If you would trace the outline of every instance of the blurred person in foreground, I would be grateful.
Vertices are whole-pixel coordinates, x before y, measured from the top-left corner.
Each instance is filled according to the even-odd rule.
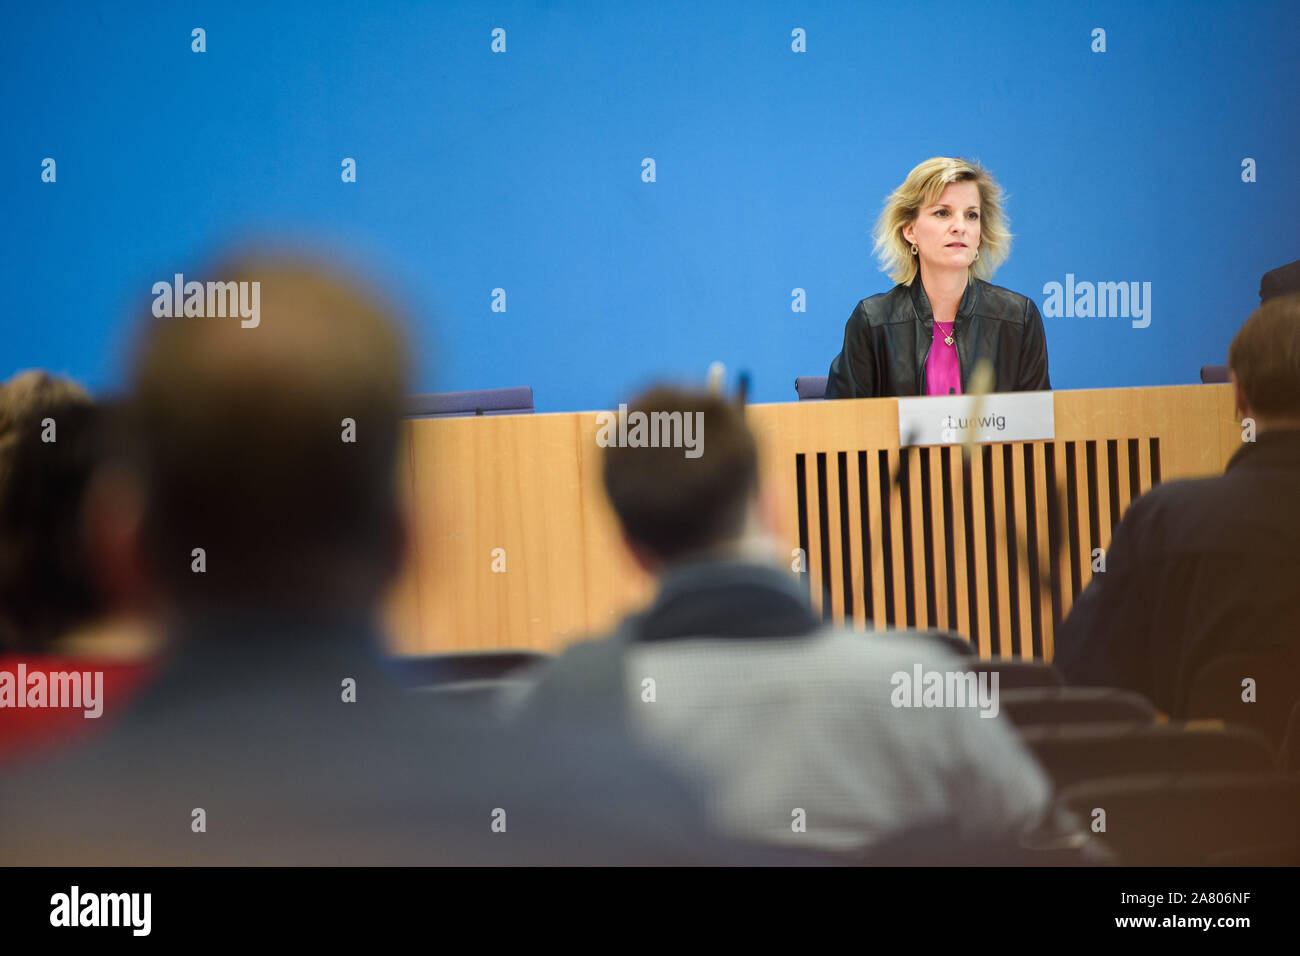
[[[516,703],[516,719],[531,720],[565,715],[624,724],[700,786],[717,826],[736,837],[767,844],[860,856],[909,832],[920,838],[931,827],[973,843],[1010,839],[1037,826],[1049,810],[1051,785],[1006,719],[967,707],[899,706],[898,674],[964,672],[968,664],[931,638],[905,631],[862,634],[826,627],[812,611],[797,577],[778,563],[771,501],[759,492],[757,446],[740,409],[715,394],[658,386],[627,404],[629,436],[640,413],[650,422],[696,422],[697,455],[687,456],[667,423],[647,448],[616,444],[603,450],[603,485],[632,555],[659,583],[652,606],[625,619],[613,636],[573,646],[544,669],[532,695]],[[907,843],[893,846],[892,862],[908,862]]]
[[[1300,259],[1269,271],[1261,277],[1260,288],[1260,299],[1263,304],[1274,298],[1300,292]]]
[[[1057,633],[1054,663],[1071,683],[1127,688],[1146,695],[1160,711],[1184,717],[1193,680],[1202,666],[1224,655],[1288,648],[1300,653],[1300,475],[1300,293],[1270,299],[1249,317],[1230,344],[1228,360],[1239,415],[1255,424],[1241,429],[1243,442],[1220,476],[1164,482],[1133,501],[1116,529],[1106,556],[1106,572],[1094,576]]]
[[[236,864],[659,863],[747,861],[721,852],[700,828],[693,803],[675,780],[635,754],[620,735],[574,728],[559,736],[537,731],[507,736],[459,721],[454,711],[393,687],[382,667],[375,607],[398,569],[406,541],[395,481],[400,410],[406,390],[406,344],[378,299],[321,269],[284,259],[238,263],[219,273],[222,280],[260,282],[261,323],[244,329],[237,318],[194,317],[151,321],[136,353],[130,408],[138,488],[119,487],[119,513],[139,516],[138,533],[110,561],[140,564],[156,590],[169,648],[159,675],[103,741],[57,763],[0,781],[0,861],[11,864]]]
[[[76,382],[31,369],[0,383],[0,766],[107,727],[149,675],[156,641],[140,614],[138,583],[117,567],[94,579],[91,554],[122,528],[101,507],[110,456],[110,409],[98,404]]]

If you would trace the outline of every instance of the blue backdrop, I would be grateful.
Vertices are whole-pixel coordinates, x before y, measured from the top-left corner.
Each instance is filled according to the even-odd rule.
[[[1300,256],[1300,6],[1293,1],[1229,3],[782,3],[741,0],[713,3],[376,3],[318,0],[292,4],[45,4],[2,15],[5,312],[0,347],[0,378],[29,365],[53,368],[106,390],[119,386],[129,316],[149,303],[152,283],[199,267],[229,242],[285,237],[340,256],[398,292],[414,321],[420,391],[532,384],[539,411],[608,408],[654,377],[702,377],[711,360],[752,371],[755,401],[792,401],[795,375],[825,373],[855,302],[891,286],[871,256],[869,231],[885,196],[917,161],[936,154],[982,161],[1006,188],[1015,246],[993,281],[1044,302],[1047,282],[1150,282],[1151,325],[1136,329],[1127,318],[1045,318],[1054,386],[1065,388],[1194,382],[1199,365],[1223,361],[1232,334],[1257,303],[1260,274]],[[806,312],[791,310],[793,289],[806,290]],[[356,182],[342,181],[341,162],[356,160]],[[206,52],[193,52],[193,28],[205,30]],[[44,158],[55,159],[55,182],[42,181]],[[505,289],[506,312],[492,311],[495,288]],[[505,30],[505,52],[493,52],[493,29]],[[655,160],[655,182],[643,182],[644,158]],[[795,29],[805,30],[806,53],[793,51]]]

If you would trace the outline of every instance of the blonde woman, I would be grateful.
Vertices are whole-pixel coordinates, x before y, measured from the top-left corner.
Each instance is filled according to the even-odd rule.
[[[918,164],[888,199],[875,228],[875,249],[884,269],[897,284],[892,290],[859,301],[846,326],[842,351],[831,364],[825,398],[845,398],[962,394],[977,361],[987,358],[993,365],[995,391],[1050,390],[1045,334],[1039,310],[1031,299],[986,281],[1008,256],[1011,238],[1001,207],[1001,190],[986,169],[958,158],[934,157]]]

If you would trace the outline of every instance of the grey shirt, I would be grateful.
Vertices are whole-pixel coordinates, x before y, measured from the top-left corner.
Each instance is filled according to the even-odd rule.
[[[918,663],[924,672],[964,672],[970,664],[920,635],[826,631],[793,640],[696,639],[635,645],[625,659],[625,675],[634,726],[654,750],[703,785],[704,800],[716,826],[735,837],[826,850],[853,850],[913,827],[944,821],[975,841],[1033,827],[1045,814],[1051,797],[1051,785],[1005,716],[986,717],[974,706],[895,706],[904,677],[910,685]],[[647,700],[645,680],[653,679],[653,703]]]
[[[658,598],[648,611],[629,619],[612,638],[572,647],[545,671],[523,712],[566,712],[581,719],[627,720],[637,737],[694,783],[716,827],[733,837],[812,850],[859,851],[916,826],[945,826],[979,842],[1034,827],[1047,813],[1052,794],[1048,779],[1005,717],[991,715],[992,706],[905,706],[903,684],[909,695],[920,675],[968,673],[970,663],[925,635],[903,631],[862,634],[825,628],[813,616],[796,578],[778,568],[746,563],[708,562],[678,568],[663,577]]]

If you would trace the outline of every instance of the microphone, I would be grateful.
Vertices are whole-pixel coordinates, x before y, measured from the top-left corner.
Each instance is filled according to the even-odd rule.
[[[725,375],[725,367],[723,363],[718,360],[710,364],[707,374],[707,387],[708,391],[714,394],[721,394]]]
[[[909,450],[914,444],[920,431],[915,427],[900,441],[899,457],[891,483],[891,487],[901,487],[907,473],[908,455]]]

